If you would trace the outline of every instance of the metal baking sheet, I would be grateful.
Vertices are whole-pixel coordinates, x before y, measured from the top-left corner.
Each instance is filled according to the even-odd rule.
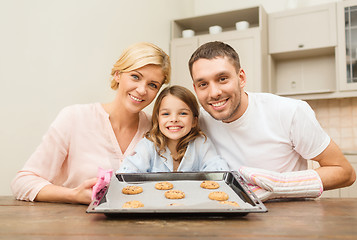
[[[237,172],[228,171],[222,172],[186,172],[154,173],[116,174],[112,179],[102,199],[92,202],[87,209],[87,213],[103,213],[107,215],[134,214],[187,214],[191,213],[200,214],[228,214],[245,215],[252,212],[268,212],[263,203],[251,192]],[[181,199],[167,199],[164,194],[167,190],[158,190],[153,186],[158,182],[168,181],[175,185],[173,189],[185,192],[185,198]],[[233,201],[237,202],[239,206],[233,206],[226,204],[222,204],[217,201],[208,198],[208,194],[213,191],[222,191],[227,193],[229,197],[228,201]],[[133,195],[124,195],[121,190],[128,185],[140,186],[144,189],[142,193]],[[218,182],[220,186],[218,189],[204,189],[199,186],[205,180],[210,180]],[[141,208],[122,208],[124,202],[135,200],[141,201],[145,206]]]

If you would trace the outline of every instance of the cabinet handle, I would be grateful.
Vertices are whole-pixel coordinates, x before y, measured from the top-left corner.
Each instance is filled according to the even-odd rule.
[[[299,43],[298,48],[303,48],[304,46],[304,44],[300,44]]]
[[[291,83],[291,88],[296,88],[296,83],[297,82],[293,81]]]

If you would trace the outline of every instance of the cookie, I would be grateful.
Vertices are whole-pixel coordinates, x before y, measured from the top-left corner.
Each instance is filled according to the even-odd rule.
[[[224,204],[231,205],[237,207],[239,207],[239,204],[237,202],[233,201],[219,201],[220,204]]]
[[[122,207],[123,208],[139,208],[144,207],[144,204],[141,202],[136,200],[132,200],[134,201],[125,202]]]
[[[183,192],[179,190],[169,190],[165,192],[165,197],[169,199],[181,199],[185,197],[185,196],[184,192]]]
[[[208,196],[211,200],[224,201],[228,200],[229,197],[227,193],[219,191],[213,191],[215,192],[211,192]]]
[[[169,190],[173,188],[173,184],[169,182],[160,182],[155,184],[155,188],[159,190]]]
[[[213,181],[203,181],[200,186],[202,187],[200,188],[211,189],[215,189],[219,188],[219,184],[217,182]]]
[[[143,191],[142,187],[136,186],[126,186],[126,187],[122,189],[122,193],[124,194],[131,195],[138,194],[142,192],[143,192]]]

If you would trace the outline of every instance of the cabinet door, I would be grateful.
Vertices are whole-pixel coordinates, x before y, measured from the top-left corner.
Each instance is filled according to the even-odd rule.
[[[194,90],[191,76],[190,75],[188,66],[188,62],[191,56],[198,46],[198,37],[193,37],[191,38],[183,38],[173,39],[171,42],[171,52],[170,56],[172,68],[171,77],[171,85],[180,85],[185,87],[189,89],[194,93]]]
[[[334,3],[326,5],[293,10],[281,13],[270,14],[269,19],[269,53],[277,53],[327,47],[336,46],[337,41],[336,34],[336,8]]]
[[[338,53],[339,74],[340,91],[357,90],[357,1],[355,0],[353,1],[347,1],[339,2],[337,7],[338,29],[338,42],[339,46]]]
[[[276,61],[275,65],[276,83],[276,94],[281,95],[286,95],[305,94],[314,93],[333,92],[337,86],[335,80],[336,74],[335,68],[330,66],[335,66],[335,60],[334,56],[322,56],[318,57],[304,58]]]
[[[261,79],[262,71],[261,69],[262,63],[260,55],[261,53],[259,31],[258,29],[251,29],[239,32],[237,31],[223,33],[218,35],[207,35],[199,37],[199,46],[207,42],[213,41],[217,40],[222,41],[228,44],[236,50],[239,56],[240,60],[241,66],[245,72],[247,77],[247,84],[245,88],[248,91],[258,92],[262,91],[262,86]]]

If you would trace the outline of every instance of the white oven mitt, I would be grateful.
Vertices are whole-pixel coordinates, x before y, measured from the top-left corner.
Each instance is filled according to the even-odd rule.
[[[246,167],[242,167],[238,170],[244,178],[248,184],[249,188],[254,192],[261,201],[266,201],[270,199],[283,198],[314,198],[318,197],[322,194],[323,190],[322,182],[317,172],[313,170],[306,170],[302,171],[288,172],[280,173],[262,169]]]

